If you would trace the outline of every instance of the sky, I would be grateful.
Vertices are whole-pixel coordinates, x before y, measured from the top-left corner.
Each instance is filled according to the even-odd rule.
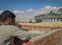
[[[17,9],[25,10],[30,8],[39,9],[47,5],[56,6],[62,6],[62,0],[0,0],[0,9],[14,9],[12,10]]]
[[[57,7],[62,7],[62,0],[0,0],[0,10],[9,10],[13,10],[13,11],[16,15],[18,20],[20,20],[25,19],[23,20],[33,19],[35,15],[37,15],[41,13],[49,12],[51,10],[57,9]],[[0,12],[1,12],[2,11],[0,11]]]

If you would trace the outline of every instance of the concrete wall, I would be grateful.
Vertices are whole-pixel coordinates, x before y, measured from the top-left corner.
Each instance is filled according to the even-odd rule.
[[[25,43],[28,45],[62,45],[62,29],[56,29],[58,30],[54,30],[47,33],[39,36],[37,37],[32,38],[29,42]]]

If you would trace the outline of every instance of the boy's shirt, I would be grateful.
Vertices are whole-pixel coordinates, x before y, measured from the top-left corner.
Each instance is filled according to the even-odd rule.
[[[13,36],[17,36],[19,39],[24,40],[29,40],[31,37],[32,36],[28,34],[28,32],[21,30],[19,30],[16,26],[10,25],[1,25],[0,28],[0,45],[8,45],[11,41],[10,37]]]

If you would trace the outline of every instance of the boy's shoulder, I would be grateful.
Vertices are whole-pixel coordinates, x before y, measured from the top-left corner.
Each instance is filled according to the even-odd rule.
[[[17,26],[11,25],[1,25],[0,28],[5,27],[12,27],[10,28],[14,27],[15,28]]]
[[[0,30],[5,29],[3,30],[7,29],[10,30],[8,29],[13,29],[11,30],[16,29],[17,29],[17,27],[13,25],[1,25],[0,28]]]

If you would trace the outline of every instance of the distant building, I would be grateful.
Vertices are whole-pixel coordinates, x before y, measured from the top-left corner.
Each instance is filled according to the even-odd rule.
[[[55,22],[62,21],[62,9],[58,9],[60,10],[56,10],[49,12],[51,13],[45,14],[41,14],[37,16],[36,16],[33,18],[37,21],[35,22]]]

